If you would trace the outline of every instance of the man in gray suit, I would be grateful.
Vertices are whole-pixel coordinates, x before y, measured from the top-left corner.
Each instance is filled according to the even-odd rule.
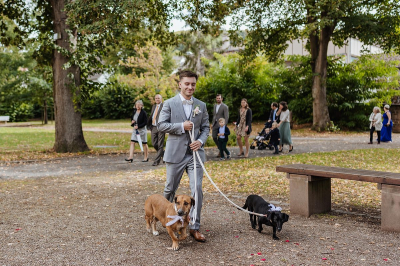
[[[221,94],[217,94],[216,99],[216,103],[214,106],[213,112],[212,127],[212,137],[214,141],[218,148],[218,139],[219,127],[220,127],[218,122],[220,118],[224,118],[227,124],[228,124],[229,114],[229,109],[227,105],[223,103],[223,99]],[[219,157],[221,156],[216,156]]]
[[[165,133],[161,132],[159,132],[157,128],[157,124],[163,105],[162,101],[162,97],[159,93],[155,97],[155,103],[152,107],[150,116],[148,117],[148,121],[147,125],[151,132],[151,137],[153,146],[157,152],[156,157],[152,165],[157,166],[161,161],[164,151],[164,145]]]
[[[165,198],[172,203],[184,172],[185,170],[188,174],[192,198],[197,190],[198,201],[194,203],[197,207],[197,215],[195,223],[190,226],[190,234],[194,237],[196,241],[205,242],[205,236],[199,232],[200,224],[200,217],[203,199],[202,185],[203,175],[203,170],[198,162],[196,169],[197,179],[197,189],[195,186],[193,156],[193,151],[198,151],[203,162],[205,162],[205,153],[203,147],[207,140],[210,128],[209,125],[209,118],[205,103],[193,97],[197,80],[197,75],[190,71],[182,71],[179,77],[180,81],[179,83],[180,93],[174,97],[165,101],[158,121],[157,127],[160,132],[169,133],[167,140],[164,156],[164,161],[166,162],[167,178],[164,193]],[[190,140],[189,133],[192,129],[194,123],[194,142]]]

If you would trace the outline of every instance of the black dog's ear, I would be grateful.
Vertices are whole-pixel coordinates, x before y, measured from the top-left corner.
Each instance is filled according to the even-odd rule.
[[[193,197],[191,197],[191,207],[194,207],[195,205],[195,201]]]
[[[177,197],[175,197],[174,200],[175,204],[177,201]]]
[[[287,222],[289,219],[289,215],[288,215],[284,213],[283,214],[283,222]]]

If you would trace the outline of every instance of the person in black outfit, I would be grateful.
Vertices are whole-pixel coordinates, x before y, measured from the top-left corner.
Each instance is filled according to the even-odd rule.
[[[138,134],[136,133],[139,133],[142,142],[144,154],[144,160],[141,162],[148,162],[148,157],[147,134],[147,130],[146,126],[148,121],[147,113],[143,110],[144,105],[142,101],[138,100],[139,101],[136,101],[131,120],[131,126],[133,127],[133,131],[131,136],[130,153],[129,158],[124,160],[132,163],[133,161],[133,156],[135,145],[135,143],[138,143]]]
[[[218,146],[220,153],[220,160],[225,160],[224,155],[224,151],[227,155],[227,159],[231,158],[230,157],[230,153],[227,149],[226,146],[229,138],[230,132],[229,128],[225,125],[225,119],[223,118],[221,118],[218,120],[219,124],[219,130],[217,135],[218,141]]]
[[[278,124],[277,122],[273,122],[272,125],[270,135],[270,143],[274,146],[275,150],[274,154],[279,154],[279,150],[278,148],[280,136],[279,130],[277,126]]]

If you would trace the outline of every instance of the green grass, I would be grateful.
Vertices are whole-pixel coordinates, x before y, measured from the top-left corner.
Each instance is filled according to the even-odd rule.
[[[275,172],[276,166],[286,164],[299,163],[328,166],[332,166],[359,169],[364,169],[380,171],[400,173],[400,149],[366,149],[360,150],[330,152],[301,154],[271,157],[266,157],[250,159],[225,161],[214,161],[206,163],[206,169],[215,182],[224,193],[232,193],[259,194],[269,198],[280,199],[286,201],[289,199],[289,181],[284,173]],[[374,183],[360,182],[348,180],[332,179],[332,202],[334,206],[347,206],[367,208],[375,210],[380,207],[381,194]],[[203,184],[206,191],[216,191],[205,176]],[[165,179],[165,169],[160,169],[154,174],[161,179]],[[184,183],[188,186],[188,179],[184,178]]]
[[[71,154],[58,154],[51,151],[55,141],[55,134],[54,129],[21,127],[19,128],[4,127],[0,129],[0,160],[4,161],[8,161],[24,159],[36,159],[56,157],[71,156]],[[87,143],[94,153],[123,152],[127,152],[129,149],[131,133],[107,132],[84,132],[84,136]],[[95,148],[95,146],[117,146],[110,148]]]

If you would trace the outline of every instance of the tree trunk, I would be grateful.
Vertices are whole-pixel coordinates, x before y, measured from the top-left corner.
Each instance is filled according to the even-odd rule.
[[[44,118],[44,124],[48,125],[46,124],[48,124],[48,120],[47,107],[47,102],[46,98],[47,96],[45,93],[44,106],[44,110],[43,114]]]
[[[64,64],[70,59],[63,55],[54,49],[52,66],[53,72],[54,111],[55,115],[55,139],[54,150],[57,152],[79,152],[89,150],[83,135],[81,113],[77,111],[74,107],[79,107],[74,105],[73,97],[79,93],[80,77],[80,69],[76,66],[72,66],[67,69],[63,69]],[[71,50],[70,42],[71,42],[67,33],[68,26],[66,23],[67,16],[64,11],[64,6],[65,0],[51,0],[54,23],[54,32],[58,34],[59,38],[56,42],[57,45],[69,51]],[[74,77],[72,78],[67,76],[69,75]]]
[[[330,39],[330,31],[326,28],[322,28],[320,35],[318,49],[318,56],[316,57],[313,75],[312,95],[313,99],[313,129],[318,130],[325,130],[330,120],[326,95],[327,64],[327,54],[328,46]]]

